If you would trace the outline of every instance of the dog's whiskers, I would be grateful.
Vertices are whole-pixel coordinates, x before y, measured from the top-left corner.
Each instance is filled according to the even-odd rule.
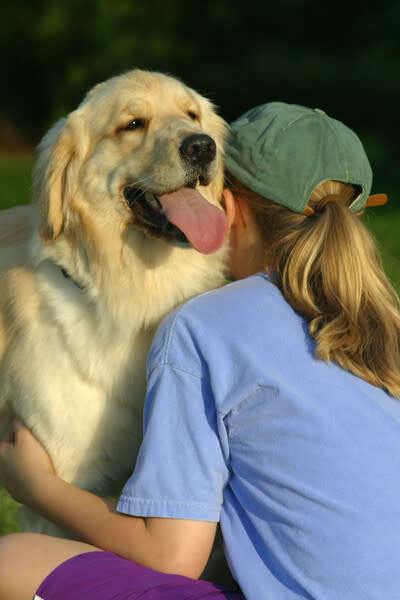
[[[139,179],[132,184],[133,185],[136,187],[142,187],[140,188],[144,191],[150,191],[150,189],[148,186],[149,182],[150,184],[150,186],[153,179],[152,175]],[[147,186],[147,190],[146,188]]]

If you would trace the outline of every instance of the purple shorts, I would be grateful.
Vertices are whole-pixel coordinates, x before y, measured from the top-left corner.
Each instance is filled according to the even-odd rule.
[[[209,582],[191,579],[180,575],[166,574],[146,568],[109,552],[94,551],[75,556],[57,567],[42,583],[38,589],[34,600],[167,600],[245,600],[240,592],[229,592]]]

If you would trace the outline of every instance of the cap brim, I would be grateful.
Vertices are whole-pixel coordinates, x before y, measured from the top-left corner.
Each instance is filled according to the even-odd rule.
[[[365,207],[369,207],[380,206],[385,205],[388,199],[388,198],[387,194],[377,194],[369,196],[365,205]]]

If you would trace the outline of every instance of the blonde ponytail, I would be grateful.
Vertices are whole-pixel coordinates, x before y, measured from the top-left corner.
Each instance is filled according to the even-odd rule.
[[[344,368],[372,384],[385,389],[395,397],[400,397],[400,323],[399,298],[384,273],[374,239],[358,218],[347,207],[357,194],[357,190],[352,186],[333,181],[326,182],[314,190],[308,205],[316,211],[314,215],[309,217],[296,213],[269,201],[249,190],[234,178],[229,179],[234,181],[230,186],[234,194],[242,197],[252,210],[265,242],[265,259],[266,269],[277,283],[289,304],[309,321],[309,332],[316,342],[316,356],[321,359],[336,362]],[[328,194],[340,195],[341,202],[329,202],[319,211],[317,202]]]

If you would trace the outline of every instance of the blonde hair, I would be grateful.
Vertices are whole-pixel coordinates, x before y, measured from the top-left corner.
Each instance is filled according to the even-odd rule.
[[[358,194],[358,188],[335,181],[324,182],[313,191],[308,205],[316,211],[312,217],[298,214],[251,191],[235,178],[229,175],[228,184],[234,195],[241,197],[252,211],[265,243],[265,269],[279,287],[288,303],[309,321],[309,330],[316,343],[316,357],[328,361],[335,361],[344,368],[374,385],[385,389],[395,397],[400,397],[400,323],[399,298],[384,273],[375,241],[358,217],[347,208]],[[318,201],[330,194],[340,195],[341,201],[327,203],[322,209],[318,210]]]

